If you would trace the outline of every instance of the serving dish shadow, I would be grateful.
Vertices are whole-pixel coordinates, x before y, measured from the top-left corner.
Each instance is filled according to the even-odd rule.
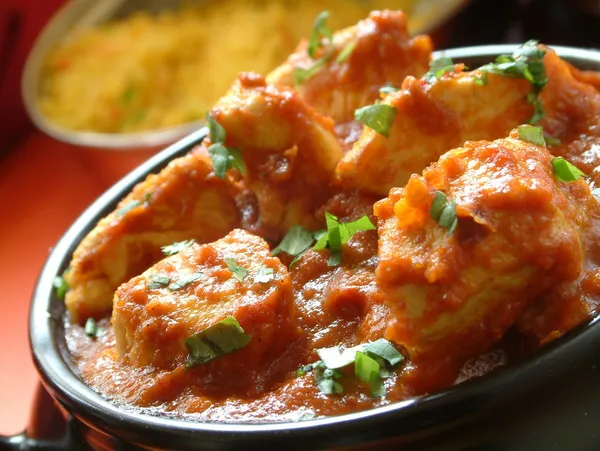
[[[186,153],[207,134],[202,128],[169,147],[137,168],[107,191],[80,216],[53,249],[41,273],[33,295],[29,323],[31,351],[43,385],[56,401],[70,424],[67,435],[58,442],[41,442],[25,435],[0,439],[0,449],[99,449],[160,449],[245,450],[268,446],[272,449],[345,449],[409,449],[548,449],[565,439],[570,445],[564,449],[600,449],[600,437],[592,421],[600,417],[600,385],[596,380],[596,365],[600,369],[600,328],[598,318],[581,325],[562,337],[545,346],[530,358],[431,395],[347,415],[296,422],[256,424],[205,423],[143,413],[109,402],[84,384],[75,372],[65,342],[63,321],[64,303],[54,295],[53,280],[67,268],[73,250],[100,218],[112,211],[120,199],[148,174],[159,171],[172,159]],[[489,62],[500,54],[512,53],[518,46],[498,45],[456,49],[438,52],[473,67]],[[563,47],[553,47],[561,57],[582,69],[600,70],[600,52]]]

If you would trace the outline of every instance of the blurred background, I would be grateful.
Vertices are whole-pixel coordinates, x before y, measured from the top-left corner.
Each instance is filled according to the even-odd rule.
[[[27,337],[27,314],[29,299],[38,273],[50,249],[74,219],[113,182],[163,146],[195,128],[212,102],[224,92],[237,71],[250,69],[266,73],[284,60],[300,38],[309,34],[317,12],[331,10],[331,29],[353,24],[374,8],[402,8],[408,12],[410,31],[431,33],[437,49],[535,39],[548,44],[600,48],[600,0],[589,0],[270,0],[227,0],[185,3],[151,0],[102,1],[98,0],[0,0],[0,218],[0,282],[2,287],[0,333],[0,435],[20,432],[27,422],[36,391],[37,377],[29,356]],[[150,10],[150,14],[130,14],[139,7]],[[102,26],[96,25],[113,16],[117,19]]]

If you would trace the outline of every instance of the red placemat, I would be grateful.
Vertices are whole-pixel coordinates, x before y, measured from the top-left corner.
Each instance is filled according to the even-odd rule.
[[[0,300],[2,311],[0,321],[0,434],[13,434],[21,431],[26,425],[37,381],[37,375],[30,356],[27,330],[28,313],[31,294],[40,270],[51,248],[77,216],[106,188],[106,183],[92,173],[81,150],[54,140],[36,132],[0,162],[0,284],[3,288]]]

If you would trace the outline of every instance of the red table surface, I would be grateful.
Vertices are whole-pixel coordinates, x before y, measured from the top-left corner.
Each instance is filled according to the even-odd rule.
[[[39,132],[35,132],[0,161],[0,284],[3,288],[0,302],[2,309],[0,316],[0,435],[14,434],[23,430],[28,420],[37,381],[37,374],[31,359],[28,340],[28,313],[31,295],[38,275],[52,247],[81,212],[115,180],[148,156],[141,152],[127,155],[101,151],[92,153],[88,151],[55,141]]]

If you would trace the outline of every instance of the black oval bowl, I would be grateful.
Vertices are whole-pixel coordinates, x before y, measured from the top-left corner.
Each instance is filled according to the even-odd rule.
[[[114,209],[118,201],[149,174],[161,169],[172,159],[186,153],[206,135],[204,128],[174,144],[136,169],[111,188],[88,208],[69,229],[52,251],[40,275],[33,297],[30,315],[30,342],[33,356],[45,388],[73,418],[85,440],[95,448],[148,447],[155,449],[251,449],[265,445],[272,449],[368,449],[395,448],[400,444],[405,449],[549,449],[565,438],[569,443],[563,449],[600,449],[600,443],[592,424],[586,424],[593,415],[600,416],[600,388],[594,377],[595,364],[600,362],[600,327],[592,320],[546,346],[529,359],[437,393],[362,412],[307,421],[269,424],[237,424],[196,422],[145,413],[116,405],[89,388],[75,372],[66,346],[63,327],[64,303],[54,295],[53,279],[64,271],[76,246],[101,218]],[[512,53],[517,46],[499,45],[456,49],[440,52],[472,67],[488,62],[499,54]],[[558,54],[581,69],[600,70],[600,52],[556,46]]]

